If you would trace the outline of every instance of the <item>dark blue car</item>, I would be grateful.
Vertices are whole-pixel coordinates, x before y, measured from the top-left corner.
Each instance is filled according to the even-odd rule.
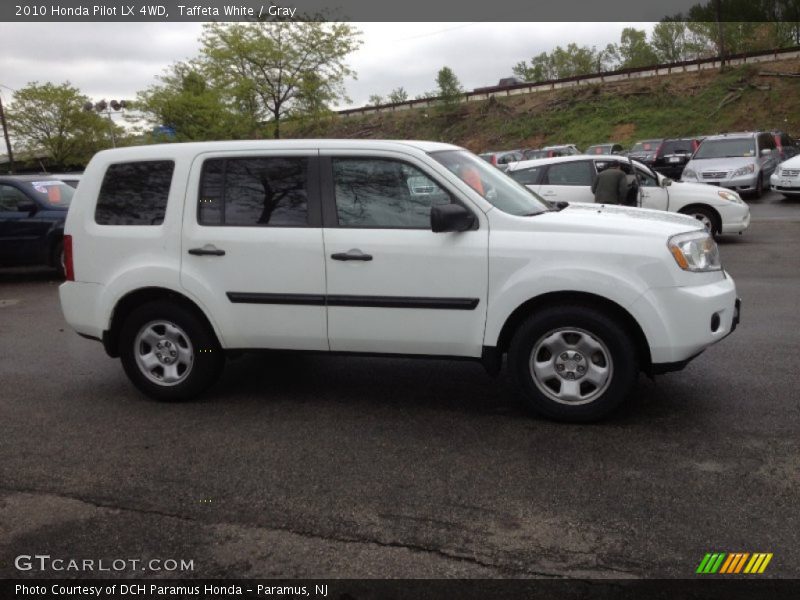
[[[68,208],[74,192],[73,188],[54,178],[40,175],[0,175],[0,266],[48,265],[63,273],[63,230]]]

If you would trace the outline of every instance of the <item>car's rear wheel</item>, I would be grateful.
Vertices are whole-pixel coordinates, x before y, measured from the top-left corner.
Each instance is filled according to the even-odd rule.
[[[619,406],[631,392],[638,375],[638,358],[634,342],[626,329],[604,313],[586,306],[576,305],[550,308],[536,312],[519,327],[510,344],[508,357],[511,374],[531,409],[552,419],[576,422],[588,422],[603,418]]]
[[[684,214],[691,216],[701,222],[708,232],[715,236],[719,234],[721,230],[721,224],[718,215],[710,209],[700,206],[695,206],[693,207],[689,207],[681,211]]]
[[[216,381],[224,364],[224,357],[214,333],[196,314],[174,303],[166,301],[154,301],[135,309],[125,320],[120,333],[120,357],[127,375],[140,391],[158,400],[169,401],[189,399],[203,392]]]

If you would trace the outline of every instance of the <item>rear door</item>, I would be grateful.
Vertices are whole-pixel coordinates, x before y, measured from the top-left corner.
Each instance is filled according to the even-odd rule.
[[[319,350],[328,350],[325,303],[325,271],[319,199],[318,152],[314,149],[304,150],[205,154],[197,158],[192,165],[184,211],[181,279],[182,285],[205,304],[218,323],[226,347]]]
[[[549,165],[539,188],[539,194],[548,201],[561,201],[587,203],[594,203],[594,196],[591,190],[591,186],[594,176],[594,169],[590,160],[579,160],[575,161],[560,162]]]
[[[430,229],[431,206],[456,202],[468,206],[418,159],[401,153],[373,151],[366,155],[346,151],[322,150],[321,157],[325,252],[327,275],[328,331],[331,351],[431,355],[481,356],[486,315],[488,279],[488,227],[482,214],[472,206],[478,224],[475,229],[462,232],[433,233]]]

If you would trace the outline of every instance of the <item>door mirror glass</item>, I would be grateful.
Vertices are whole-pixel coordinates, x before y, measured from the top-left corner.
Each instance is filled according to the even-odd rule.
[[[462,206],[457,204],[451,204],[431,207],[431,230],[436,233],[445,232],[459,232],[466,231],[472,228],[476,221],[474,214]]]

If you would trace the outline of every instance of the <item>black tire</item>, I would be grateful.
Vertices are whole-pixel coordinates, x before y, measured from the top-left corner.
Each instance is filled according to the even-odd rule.
[[[528,407],[537,413],[555,420],[573,422],[591,422],[604,418],[620,406],[630,393],[638,377],[638,356],[631,335],[617,322],[599,310],[581,305],[568,305],[540,310],[523,322],[516,332],[509,347],[508,358],[509,369],[513,379],[525,398]],[[584,375],[572,373],[579,394],[585,394],[572,401],[562,397],[559,402],[558,395],[566,392],[569,370],[579,369],[584,364]],[[605,368],[608,374],[603,385],[592,384],[586,366],[600,370]],[[550,360],[553,364],[553,376],[534,377],[532,363],[544,365]],[[568,346],[562,355],[548,357],[547,353],[551,351],[547,341],[558,338]],[[558,361],[571,352],[571,358],[586,354],[585,358],[566,361],[567,373],[557,373]],[[599,348],[597,352],[585,351],[586,345]],[[576,335],[580,335],[580,341],[576,343]],[[592,360],[592,365],[581,361]],[[535,346],[539,352],[534,357]]]
[[[710,224],[710,233],[715,237],[721,233],[721,224],[719,216],[711,209],[700,206],[684,208],[681,213],[693,217],[702,222]]]
[[[120,331],[120,357],[124,370],[134,385],[145,394],[159,401],[178,401],[191,399],[208,389],[218,378],[224,365],[224,356],[216,336],[206,323],[193,312],[175,303],[167,301],[153,301],[135,309],[125,320]],[[160,363],[148,370],[142,363],[145,359],[155,360],[154,356],[158,351],[154,344],[142,340],[140,334],[146,331],[151,334],[164,336],[156,343],[163,344],[171,341],[172,346],[161,351],[158,361],[171,360],[173,364]],[[163,358],[170,351],[177,359]],[[161,384],[157,380],[159,369],[162,377]],[[172,325],[169,330],[164,326],[159,323]],[[172,376],[175,382],[168,382]]]
[[[754,199],[760,199],[763,195],[764,190],[763,185],[763,175],[760,173],[757,179],[756,188],[753,195]]]
[[[50,262],[52,267],[56,269],[59,278],[65,278],[64,246],[62,240],[59,240],[54,246],[51,252]]]

